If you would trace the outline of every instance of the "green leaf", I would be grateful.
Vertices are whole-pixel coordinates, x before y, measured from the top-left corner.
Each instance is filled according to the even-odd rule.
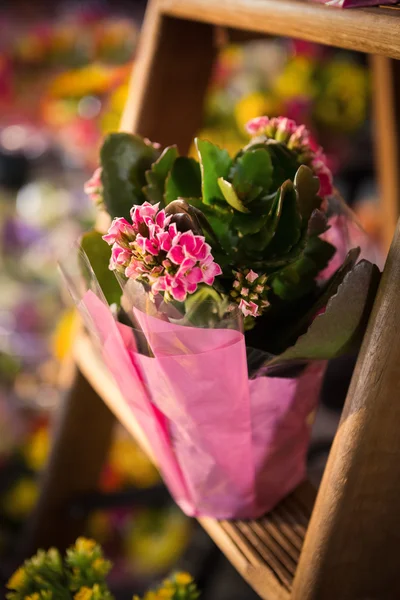
[[[343,281],[339,286],[336,294],[330,298],[324,313],[316,317],[306,333],[297,339],[295,344],[280,355],[272,360],[270,364],[276,364],[283,361],[293,360],[332,359],[352,349],[355,344],[362,338],[378,287],[380,276],[377,266],[363,259],[346,275]]]
[[[300,297],[311,291],[315,286],[315,280],[318,274],[326,267],[336,251],[334,246],[318,237],[313,237],[308,239],[305,247],[299,257],[290,264],[273,274],[270,279],[270,284],[275,294],[282,299],[289,301]]]
[[[216,201],[226,202],[218,183],[219,178],[227,178],[232,162],[231,158],[226,150],[222,149],[208,141],[196,138],[195,142],[200,161],[202,184],[202,192],[203,202],[208,205],[212,205]]]
[[[160,203],[161,207],[164,205],[164,191],[166,179],[179,155],[176,145],[164,149],[161,155],[157,160],[145,174],[146,180],[148,185],[143,188],[143,191],[149,201],[153,204]]]
[[[121,289],[114,274],[108,267],[111,255],[111,248],[102,238],[102,234],[95,229],[84,234],[81,239],[81,246],[88,258],[91,266],[95,274],[106,299],[109,304],[120,303],[121,293]],[[84,268],[82,269],[84,276],[88,273]]]
[[[104,203],[111,217],[122,217],[129,218],[130,210],[134,204],[142,204],[146,199],[142,189],[146,183],[145,173],[158,158],[159,152],[152,146],[147,144],[138,136],[125,133],[112,133],[106,137],[100,152],[102,171],[102,182],[104,189]]]
[[[175,161],[171,170],[166,180],[165,189],[165,205],[179,198],[195,198],[201,196],[201,176],[199,163],[194,158],[180,157],[175,160]]]
[[[221,191],[227,203],[233,208],[238,211],[242,213],[247,213],[250,211],[246,207],[241,201],[236,193],[235,189],[233,188],[232,184],[220,177],[218,180],[218,184]]]
[[[303,223],[307,223],[311,216],[313,211],[320,208],[322,200],[318,195],[320,184],[318,177],[315,177],[312,171],[306,165],[301,165],[298,170],[295,176],[294,185],[298,195],[298,202],[301,215],[303,219]]]
[[[289,180],[293,182],[297,171],[299,167],[297,156],[294,152],[288,149],[284,144],[271,142],[266,145],[270,154],[273,168],[273,172],[271,190],[277,190],[285,181]]]
[[[300,214],[295,191],[292,182],[286,181],[281,187],[281,196],[282,208],[280,217],[277,223],[275,234],[267,251],[269,257],[281,256],[289,252],[299,241],[301,237],[301,231],[302,219]]]
[[[246,199],[247,203],[252,201],[261,193],[264,195],[268,193],[271,188],[273,167],[271,157],[266,148],[260,148],[258,149],[245,151],[243,155],[238,158],[235,164],[232,184],[239,198]]]

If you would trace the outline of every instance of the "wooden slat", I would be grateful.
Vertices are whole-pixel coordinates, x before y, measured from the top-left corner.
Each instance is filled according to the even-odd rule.
[[[384,8],[368,8],[353,10],[342,10],[306,0],[159,0],[161,9],[165,14],[183,19],[202,21],[216,25],[302,39],[314,42],[368,53],[385,55],[394,58],[400,58],[400,12]]]
[[[370,61],[372,76],[372,92],[374,123],[373,131],[375,139],[375,158],[380,189],[380,204],[383,217],[382,221],[383,227],[383,238],[385,250],[389,249],[395,229],[400,210],[400,151],[399,147],[400,131],[400,62],[383,56],[371,56]]]
[[[394,600],[400,597],[399,557],[400,537],[400,438],[399,434],[400,412],[399,392],[400,376],[400,221],[387,260],[378,293],[353,376],[337,433],[331,450],[306,538],[294,584],[293,600],[360,600],[365,599]]]
[[[311,485],[306,483],[298,487],[296,491],[267,515],[256,520],[242,521],[219,521],[208,518],[199,518],[199,521],[236,568],[263,599],[270,600],[288,600],[298,559],[301,551],[308,519],[312,509],[315,493]],[[149,442],[138,425],[131,410],[126,403],[112,377],[104,367],[88,336],[82,333],[75,339],[74,354],[76,363],[89,382],[122,424],[138,441],[154,463],[155,461]]]
[[[203,101],[217,50],[214,40],[214,26],[201,22],[187,22],[160,14],[157,0],[151,0],[147,9],[138,52],[133,71],[129,95],[121,121],[121,130],[138,133],[164,146],[176,144],[183,154],[189,150],[194,134],[201,126]]]

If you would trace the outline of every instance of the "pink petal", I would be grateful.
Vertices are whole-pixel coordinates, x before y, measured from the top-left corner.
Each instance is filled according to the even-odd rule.
[[[172,245],[172,239],[170,233],[166,231],[163,231],[156,234],[159,241],[161,250],[167,252],[171,249]]]
[[[200,267],[194,267],[190,271],[189,270],[185,276],[185,280],[190,284],[197,284],[203,281],[203,273]]]
[[[182,264],[183,260],[185,259],[185,255],[183,250],[181,246],[177,245],[174,245],[169,251],[167,255],[168,258],[174,263],[178,265]]]
[[[252,119],[247,123],[245,129],[246,127],[247,132],[252,135],[256,135],[262,132],[263,129],[265,129],[269,123],[269,118],[266,116],[261,116]]]
[[[253,302],[248,302],[242,299],[239,304],[239,308],[242,312],[244,316],[248,316],[250,315],[256,317],[258,312],[258,306]]]
[[[114,218],[114,219],[109,229],[107,234],[103,236],[103,240],[105,241],[110,245],[114,244],[117,240],[121,240],[123,235],[128,236],[133,238],[135,234],[134,230],[132,226],[126,219],[122,218]]]
[[[189,231],[182,233],[182,234],[180,238],[180,243],[185,249],[189,254],[193,254],[194,251],[196,247],[196,240],[193,231]]]
[[[250,270],[248,274],[246,276],[246,280],[252,283],[258,278],[258,274],[251,270]]]

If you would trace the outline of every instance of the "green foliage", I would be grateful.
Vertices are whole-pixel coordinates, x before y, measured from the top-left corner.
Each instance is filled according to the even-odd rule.
[[[176,146],[172,146],[166,148],[158,159],[154,162],[149,170],[145,172],[145,177],[148,185],[143,188],[143,191],[148,201],[153,204],[159,203],[163,204],[164,200],[164,191],[167,178],[179,154]]]
[[[324,311],[314,319],[306,333],[298,338],[295,344],[287,349],[279,356],[273,359],[270,364],[276,364],[286,361],[320,359],[332,359],[355,348],[361,340],[376,293],[380,278],[379,268],[364,259],[346,274],[336,293],[330,297]]]
[[[69,549],[64,561],[56,549],[52,548],[47,551],[39,550],[35,556],[25,562],[23,566],[17,570],[8,582],[7,587],[11,590],[7,595],[7,600],[113,600],[105,579],[111,567],[110,563],[103,558],[102,550],[94,541],[83,538],[79,538],[74,546]]]
[[[318,195],[319,181],[309,167],[302,163],[302,155],[288,148],[284,143],[262,136],[255,138],[232,159],[226,151],[208,141],[196,139],[198,160],[179,156],[175,146],[167,148],[161,153],[138,137],[127,134],[113,134],[105,140],[101,154],[105,205],[112,216],[126,216],[132,205],[147,201],[164,205],[181,231],[189,229],[205,236],[223,273],[215,282],[215,296],[230,297],[236,272],[252,269],[257,275],[266,277],[265,300],[257,317],[247,316],[245,323],[249,330],[256,323],[255,332],[248,331],[246,335],[252,346],[274,355],[289,352],[275,359],[285,362],[305,358],[334,356],[350,347],[359,334],[369,312],[372,298],[376,290],[377,270],[370,265],[354,266],[358,254],[354,251],[322,291],[317,276],[326,267],[337,250],[320,237],[329,227]],[[110,290],[107,275],[98,264],[95,271],[109,298],[116,298],[115,280]],[[205,320],[194,297],[189,299],[186,309],[194,321]],[[316,314],[325,306],[332,296],[326,313],[307,331]],[[92,254],[99,239],[92,237],[86,244]],[[348,315],[340,320],[339,306]],[[343,324],[335,330],[335,321]],[[110,251],[103,242],[104,253]],[[107,264],[108,256],[101,259]],[[238,303],[242,297],[236,293]]]
[[[111,248],[106,244],[102,238],[102,234],[95,229],[84,234],[81,239],[81,246],[87,257],[103,292],[105,297],[109,304],[119,304],[121,295],[121,289],[113,272],[109,270],[108,266],[110,261],[111,253]],[[81,260],[82,273],[85,278],[90,278],[91,274],[83,256]]]
[[[106,578],[112,566],[110,562],[104,559],[101,547],[92,540],[80,537],[73,546],[67,550],[65,558],[61,557],[59,551],[53,548],[47,551],[39,550],[35,556],[25,562],[13,575],[7,584],[9,592],[6,596],[7,600],[115,600],[108,587]],[[143,600],[198,600],[199,592],[193,578],[188,573],[178,572],[165,581],[153,591],[146,592]],[[134,596],[132,600],[139,600],[139,596]]]
[[[190,574],[183,572],[178,572],[162,582],[163,583],[153,590],[148,591],[144,596],[142,600],[196,600],[199,598],[200,594],[195,582]],[[138,596],[134,596],[133,600],[141,600]]]
[[[159,158],[159,151],[144,141],[141,137],[125,133],[112,133],[105,138],[100,154],[102,170],[103,198],[104,204],[111,217],[129,217],[129,212],[133,204],[142,204],[146,199],[143,189],[146,184],[146,171],[152,168],[153,163]]]

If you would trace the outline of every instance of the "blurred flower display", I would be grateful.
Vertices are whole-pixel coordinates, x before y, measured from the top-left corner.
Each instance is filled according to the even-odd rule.
[[[357,56],[305,42],[268,40],[228,48],[223,51],[214,73],[214,81],[206,104],[205,130],[201,134],[236,149],[240,147],[245,139],[245,123],[262,113],[273,117],[282,114],[295,121],[305,123],[317,142],[323,146],[331,156],[332,167],[348,162],[352,136],[365,126],[368,112],[370,92],[367,68]]]

